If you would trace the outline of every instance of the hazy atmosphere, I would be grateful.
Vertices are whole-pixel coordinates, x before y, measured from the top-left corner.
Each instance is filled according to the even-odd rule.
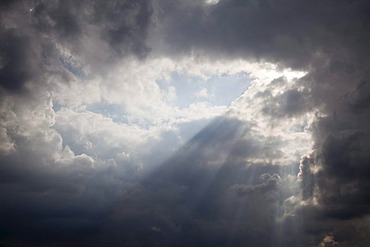
[[[197,247],[221,246],[226,247],[370,247],[370,1],[362,0],[55,0],[0,0],[0,247],[27,246],[50,247],[58,246]]]

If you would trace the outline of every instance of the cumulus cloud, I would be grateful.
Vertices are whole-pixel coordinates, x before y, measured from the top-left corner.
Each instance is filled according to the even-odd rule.
[[[367,245],[370,241],[363,233],[369,229],[369,126],[369,4],[365,1],[344,1],[320,2],[301,0],[246,1],[232,0],[208,1],[169,1],[165,0],[139,1],[50,1],[36,0],[32,1],[1,1],[0,20],[0,194],[2,199],[0,244],[5,246],[24,245],[50,246],[58,244],[73,246],[93,245],[128,246],[154,245],[167,246],[208,246],[212,245],[249,246],[345,246]],[[246,85],[248,89],[230,104],[213,105],[209,98],[218,97],[210,87],[199,86],[192,94],[195,100],[184,106],[176,105],[176,99],[181,96],[174,74],[205,79],[247,73]]]

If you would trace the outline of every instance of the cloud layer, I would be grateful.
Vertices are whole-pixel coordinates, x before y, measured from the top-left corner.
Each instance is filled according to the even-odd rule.
[[[366,1],[318,1],[294,0],[248,1],[232,0],[208,1],[195,0],[187,1],[156,0],[148,1],[46,1],[1,1],[0,6],[0,175],[1,220],[0,245],[5,246],[215,246],[368,246],[370,241],[365,233],[369,230],[370,191],[369,120],[369,18],[370,4]],[[244,84],[247,90],[229,104],[219,92],[235,90],[234,86]],[[232,84],[232,79],[238,77],[238,84]]]

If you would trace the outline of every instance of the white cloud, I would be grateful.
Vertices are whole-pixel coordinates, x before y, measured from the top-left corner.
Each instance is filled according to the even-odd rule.
[[[220,0],[205,0],[206,4],[213,5],[217,4]]]
[[[195,96],[199,99],[207,99],[209,97],[208,90],[205,88],[204,88],[200,90],[195,93]]]

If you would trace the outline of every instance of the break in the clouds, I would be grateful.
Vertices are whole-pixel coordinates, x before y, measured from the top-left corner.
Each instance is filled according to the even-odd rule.
[[[341,1],[272,0],[256,1],[225,0],[213,1],[194,0],[108,1],[89,0],[75,1],[0,1],[0,207],[0,246],[365,246],[369,246],[370,177],[369,80],[370,4],[365,1]]]

